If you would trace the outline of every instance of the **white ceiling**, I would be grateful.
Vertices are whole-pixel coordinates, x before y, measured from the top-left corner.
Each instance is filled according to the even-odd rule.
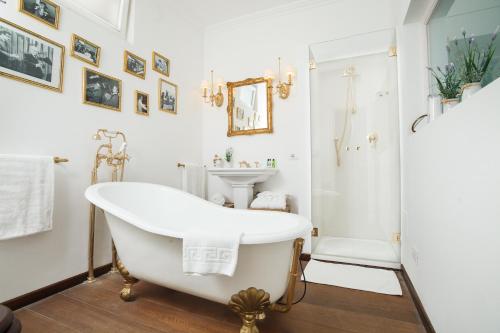
[[[197,22],[200,26],[204,27],[212,25],[250,14],[276,7],[293,3],[299,1],[289,0],[212,0],[208,1],[202,0],[163,0],[167,6],[183,13],[184,16]],[[306,2],[311,0],[302,0],[299,2]]]

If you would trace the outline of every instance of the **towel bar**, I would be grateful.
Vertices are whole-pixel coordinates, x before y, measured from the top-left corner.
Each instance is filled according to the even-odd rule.
[[[69,159],[65,158],[57,157],[57,156],[53,158],[54,162],[54,163],[58,164],[60,163],[69,162]]]
[[[177,167],[180,168],[185,168],[185,164],[181,163],[177,163]]]

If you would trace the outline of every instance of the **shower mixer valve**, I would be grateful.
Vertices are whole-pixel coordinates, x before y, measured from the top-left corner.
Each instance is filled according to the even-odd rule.
[[[377,143],[378,141],[378,134],[375,132],[371,133],[367,136],[368,143],[373,145]]]

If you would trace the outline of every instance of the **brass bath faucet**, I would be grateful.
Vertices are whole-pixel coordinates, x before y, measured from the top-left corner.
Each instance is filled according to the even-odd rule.
[[[127,142],[124,133],[117,131],[109,131],[106,129],[99,129],[93,137],[94,140],[108,139],[108,142],[100,145],[97,150],[91,174],[91,185],[96,184],[98,181],[97,173],[102,161],[108,166],[112,168],[111,180],[114,182],[123,180],[125,164],[125,162],[129,160],[129,157],[126,152]],[[88,276],[87,281],[92,283],[95,279],[94,272],[94,246],[95,224],[95,207],[91,202],[90,206],[89,223],[88,261]],[[112,272],[117,272],[117,255],[115,246],[112,240]],[[122,143],[120,148],[117,153],[113,153],[113,140],[117,139],[120,138]]]

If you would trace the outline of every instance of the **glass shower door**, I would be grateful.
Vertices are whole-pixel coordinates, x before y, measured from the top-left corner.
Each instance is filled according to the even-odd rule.
[[[312,211],[313,223],[319,230],[319,237],[313,240],[312,258],[377,266],[400,267],[400,215],[399,130],[396,57],[390,57],[384,52],[315,63],[317,68],[311,71],[312,181]]]

